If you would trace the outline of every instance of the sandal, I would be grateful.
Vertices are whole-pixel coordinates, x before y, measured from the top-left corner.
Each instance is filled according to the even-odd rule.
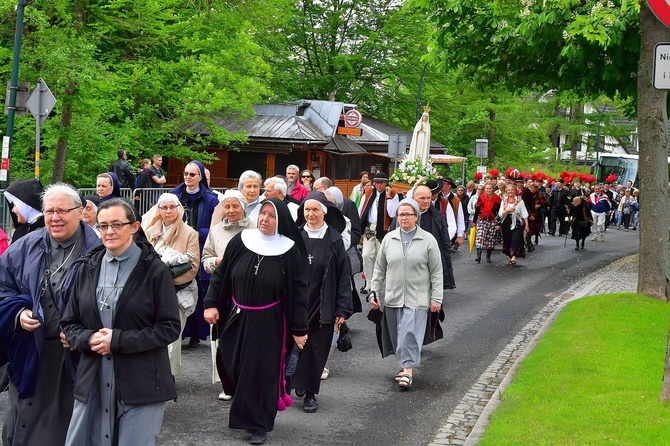
[[[413,380],[411,375],[404,373],[400,375],[399,374],[399,378],[397,381],[398,387],[402,389],[410,389],[412,385]]]
[[[394,378],[394,381],[397,383],[400,378],[404,375],[404,369],[401,369]]]

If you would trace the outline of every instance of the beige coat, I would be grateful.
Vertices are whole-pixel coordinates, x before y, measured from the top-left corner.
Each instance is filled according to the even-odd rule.
[[[162,235],[162,220],[159,213],[145,232],[148,240],[155,247],[162,245],[169,247],[178,252],[188,254],[192,256],[191,265],[191,269],[185,273],[173,279],[174,285],[181,285],[189,282],[195,278],[198,272],[200,261],[200,253],[198,241],[198,233],[181,220],[181,217]],[[156,249],[158,253],[161,254],[160,249]]]

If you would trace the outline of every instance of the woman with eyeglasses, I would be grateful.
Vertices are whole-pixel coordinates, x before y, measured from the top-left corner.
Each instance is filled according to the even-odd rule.
[[[307,252],[307,260],[309,309],[308,315],[309,319],[308,341],[300,356],[292,380],[292,387],[298,392],[305,392],[303,410],[307,413],[317,412],[318,404],[316,397],[320,389],[321,377],[329,355],[333,334],[353,312],[351,292],[351,268],[341,235],[346,226],[345,218],[333,202],[328,201],[324,193],[315,191],[310,193],[302,203],[298,212],[298,223]]]
[[[417,225],[420,212],[419,205],[412,199],[404,199],[399,204],[397,212],[398,228],[388,233],[382,241],[375,264],[371,290],[370,306],[375,310],[383,306],[383,326],[387,331],[382,337],[382,356],[396,355],[400,369],[394,379],[401,391],[412,387],[414,368],[419,367],[429,312],[440,312],[443,298],[443,274],[440,248],[434,236]]]
[[[168,266],[172,276],[179,305],[180,324],[180,334],[184,327],[187,319],[195,310],[198,294],[195,279],[200,263],[200,254],[197,232],[182,221],[183,207],[175,194],[165,193],[158,198],[157,205],[159,212],[145,232],[147,238],[161,258]],[[181,366],[181,339],[178,339],[167,347],[173,376],[179,375]]]
[[[245,212],[246,202],[242,193],[236,190],[229,189],[223,194],[223,198],[220,203],[215,209],[209,234],[202,253],[202,263],[205,270],[208,274],[213,274],[216,268],[222,261],[227,246],[233,237],[245,229],[251,229],[256,228],[256,222],[251,220]],[[216,360],[213,366],[221,378],[223,368],[220,362],[220,355],[217,355]],[[225,387],[218,396],[218,400],[227,401],[232,399],[232,395],[226,394]],[[217,325],[216,332],[219,331]]]
[[[209,188],[204,165],[200,161],[194,160],[185,166],[183,174],[184,182],[174,188],[170,192],[178,197],[184,213],[182,219],[187,225],[197,231],[200,251],[201,253],[209,233],[213,212],[219,202],[217,197]],[[193,348],[197,347],[201,340],[206,340],[209,335],[209,324],[205,323],[202,315],[204,310],[202,303],[209,284],[210,275],[201,266],[196,279],[198,290],[198,300],[195,312],[188,317],[184,333],[185,337],[190,337],[188,347]]]
[[[314,176],[310,170],[306,169],[300,173],[300,180],[303,185],[304,186],[310,191],[314,190],[313,189],[313,183],[315,180]]]
[[[167,346],[179,337],[180,325],[177,298],[170,271],[149,243],[141,238],[134,240],[134,235],[140,228],[132,205],[119,198],[102,202],[98,212],[98,220],[104,248],[94,251],[84,261],[75,280],[68,304],[64,312],[61,324],[68,346],[81,354],[73,394],[75,402],[65,444],[69,446],[128,444],[154,445],[159,434],[163,417],[165,402],[176,398],[175,384],[170,369]]]

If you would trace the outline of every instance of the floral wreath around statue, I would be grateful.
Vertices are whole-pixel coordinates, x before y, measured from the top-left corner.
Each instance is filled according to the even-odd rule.
[[[404,159],[389,178],[392,183],[399,183],[412,185],[420,178],[424,178],[425,180],[442,178],[441,176],[430,160],[425,166],[419,159],[410,160]]]

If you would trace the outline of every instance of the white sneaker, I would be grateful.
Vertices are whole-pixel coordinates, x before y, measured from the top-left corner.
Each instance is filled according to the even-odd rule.
[[[321,380],[327,380],[329,376],[329,369],[325,367],[321,375]]]
[[[232,397],[231,395],[227,395],[223,390],[218,396],[218,400],[223,401],[228,401],[232,399]]]

